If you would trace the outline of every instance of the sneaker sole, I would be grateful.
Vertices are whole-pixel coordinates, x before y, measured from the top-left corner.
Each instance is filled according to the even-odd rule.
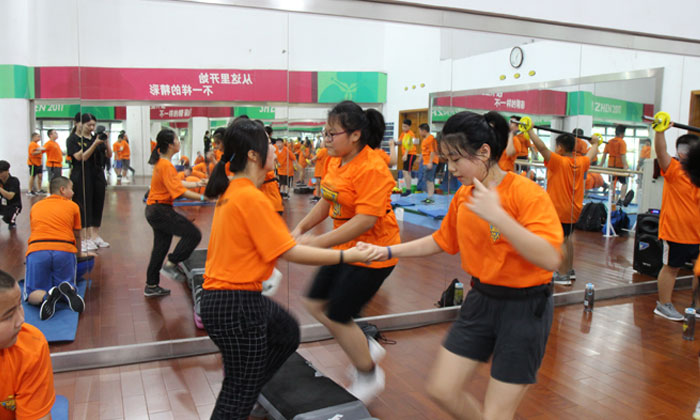
[[[66,299],[71,310],[75,312],[82,313],[85,308],[85,304],[84,300],[77,292],[72,286],[67,283],[62,283],[58,285],[58,289],[61,293]]]
[[[655,314],[669,320],[674,321],[683,321],[684,319],[683,317],[677,318],[673,318],[663,313],[657,309],[654,310],[654,314]]]
[[[170,293],[150,293],[144,292],[144,296],[147,297],[161,297],[170,295]]]
[[[55,314],[55,307],[61,295],[60,291],[57,291],[58,295],[51,303],[49,299],[53,299],[52,292],[57,289],[54,286],[48,293],[49,297],[41,304],[39,316],[42,321],[51,319]],[[44,307],[50,305],[51,305],[51,312],[48,316],[44,317],[43,315],[44,311]]]

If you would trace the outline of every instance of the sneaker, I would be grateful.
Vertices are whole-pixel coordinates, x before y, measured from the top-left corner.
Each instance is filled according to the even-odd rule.
[[[92,241],[98,248],[105,248],[110,247],[110,244],[103,240],[101,237],[97,236],[94,240],[93,238]]]
[[[385,384],[385,373],[379,366],[375,366],[374,372],[368,373],[358,372],[355,379],[348,389],[349,392],[365,404],[369,404],[384,388]]]
[[[8,225],[8,229],[11,230],[17,229],[16,228],[16,223],[9,223]]]
[[[193,310],[193,317],[196,328],[203,330],[205,329],[202,321],[200,315],[197,314],[195,310]]]
[[[684,319],[683,315],[678,312],[675,308],[672,303],[661,304],[658,300],[654,313],[667,319],[674,321],[683,321]]]
[[[386,351],[375,339],[371,337],[367,337],[368,341],[369,349],[371,358],[376,365],[386,356]]]
[[[407,190],[400,193],[402,194],[399,194],[403,197],[407,196],[411,194],[411,191],[409,190]]]
[[[555,271],[554,273],[553,271],[553,277],[552,277],[554,284],[563,285],[567,285],[567,286],[572,284],[571,279],[569,275],[562,275]]]
[[[90,239],[86,239],[81,242],[81,248],[84,252],[97,250],[98,246],[91,240]]]
[[[35,194],[40,195],[46,195],[47,193],[46,191],[42,189],[43,190],[40,190],[36,192],[35,193]]]
[[[33,191],[27,191],[27,195],[28,197],[32,197],[36,195],[38,195]]]
[[[66,299],[68,303],[71,310],[78,313],[82,313],[85,307],[85,303],[83,299],[77,292],[75,288],[69,283],[65,281],[59,284],[58,289],[61,293]]]
[[[186,281],[186,277],[184,273],[180,269],[177,265],[164,264],[159,273],[169,278],[180,283],[184,283]]]
[[[155,297],[166,296],[170,294],[170,290],[159,286],[154,286],[152,287],[147,285],[145,288],[144,292],[144,296],[147,297]]]
[[[431,204],[435,202],[435,201],[429,198],[424,199],[426,200],[422,200],[422,203],[427,204]]]
[[[693,415],[693,419],[696,420],[700,420],[700,400],[699,400],[696,406],[695,411]]]
[[[47,294],[40,308],[40,315],[39,313],[40,320],[47,320],[52,318],[55,313],[55,309],[57,302],[61,299],[62,295],[58,288],[52,287]]]
[[[311,197],[310,201],[315,202],[321,201],[320,200],[320,196],[314,196],[312,197]]]
[[[569,276],[571,281],[575,281],[576,279],[576,275],[575,270],[571,269],[568,273]]]

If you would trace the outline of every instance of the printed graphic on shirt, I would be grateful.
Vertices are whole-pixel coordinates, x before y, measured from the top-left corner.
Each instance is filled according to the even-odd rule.
[[[0,406],[1,406],[7,410],[12,412],[16,411],[16,402],[14,396],[15,395],[9,395],[4,401],[0,401]]]
[[[490,233],[492,241],[495,242],[499,240],[501,235],[500,231],[498,228],[491,224],[489,224]]]
[[[321,189],[322,197],[332,203],[332,216],[330,217],[336,218],[340,216],[342,207],[337,201],[338,196],[338,192],[332,190],[326,185],[322,184]]]

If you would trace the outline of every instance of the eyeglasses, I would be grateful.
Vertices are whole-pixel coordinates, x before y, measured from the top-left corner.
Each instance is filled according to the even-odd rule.
[[[344,134],[348,131],[337,132],[339,133],[334,133],[327,131],[323,131],[322,134],[324,138],[333,140],[335,136],[342,135],[340,134]]]

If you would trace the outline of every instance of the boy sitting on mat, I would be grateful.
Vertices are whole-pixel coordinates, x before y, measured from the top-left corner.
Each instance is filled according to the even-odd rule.
[[[30,419],[45,420],[51,418],[50,412],[55,400],[55,393],[52,368],[48,344],[45,338],[37,328],[24,322],[24,313],[21,300],[22,294],[14,278],[0,269],[0,419]]]
[[[40,320],[48,320],[54,315],[56,303],[64,297],[70,308],[76,312],[83,312],[85,304],[83,298],[76,292],[76,245],[81,227],[79,206],[71,200],[73,195],[72,182],[64,176],[54,177],[50,184],[50,196],[33,205],[30,214],[30,225],[31,229],[26,257],[26,276],[24,298],[32,305],[40,306]]]

